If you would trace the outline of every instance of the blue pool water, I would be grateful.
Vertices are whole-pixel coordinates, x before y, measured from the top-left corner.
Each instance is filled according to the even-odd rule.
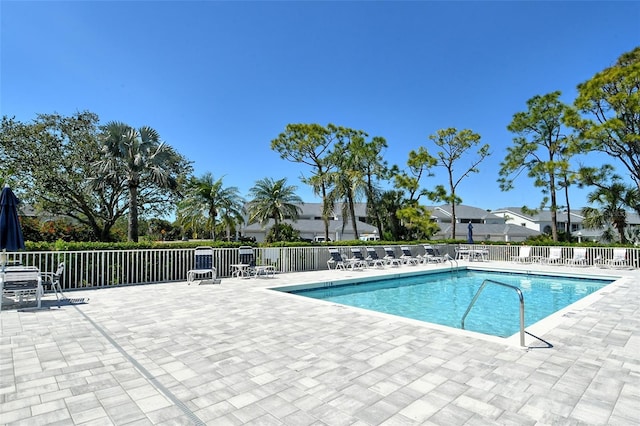
[[[299,295],[401,316],[457,328],[461,328],[461,319],[476,292],[484,280],[489,279],[516,286],[522,291],[525,303],[525,327],[532,324],[600,289],[613,281],[609,279],[590,279],[540,275],[462,270],[369,281],[361,283],[291,291],[287,292]],[[484,289],[465,320],[465,329],[501,337],[506,337],[519,332],[519,297],[514,289],[489,284]]]

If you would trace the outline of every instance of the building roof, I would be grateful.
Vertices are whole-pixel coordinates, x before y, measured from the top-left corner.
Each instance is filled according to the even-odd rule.
[[[533,222],[551,222],[551,210],[543,210],[539,211],[534,214],[524,213],[522,207],[506,207],[499,209],[493,211],[495,212],[516,215]],[[572,222],[577,223],[581,222],[585,218],[581,214],[581,208],[576,210],[572,210],[570,215]],[[564,211],[557,211],[556,216],[558,222],[565,222],[569,215]]]
[[[322,217],[322,203],[305,203],[298,205],[301,207],[302,211],[301,217]],[[354,206],[356,216],[361,217],[366,216],[366,203],[355,203]],[[341,217],[341,214],[343,203],[336,203],[334,211],[333,217]]]
[[[480,208],[461,204],[456,206],[456,218],[461,219],[478,219],[482,220],[491,219],[500,219],[500,217],[487,210]],[[452,215],[451,206],[448,204],[444,204],[439,206],[429,207],[433,215],[440,214],[449,219]]]
[[[486,236],[501,236],[508,235],[512,238],[520,237],[525,238],[540,235],[540,232],[522,226],[510,224],[495,224],[473,223],[473,238],[478,240],[491,239]],[[466,238],[468,234],[468,225],[458,223],[456,227],[456,238]],[[450,236],[452,225],[449,224],[443,227],[437,234],[438,235]]]
[[[295,229],[307,234],[311,233],[318,234],[324,234],[324,221],[311,219],[300,219],[295,222],[288,220],[283,221],[289,224]],[[269,220],[266,226],[262,226],[258,222],[244,227],[242,232],[250,232],[254,233],[263,231],[273,226],[275,221]],[[361,221],[356,222],[359,233],[373,233],[378,231],[376,227]],[[333,234],[337,232],[343,233],[343,220],[331,220],[329,223],[329,232]],[[348,221],[344,226],[344,231],[351,233],[352,229],[351,221]]]

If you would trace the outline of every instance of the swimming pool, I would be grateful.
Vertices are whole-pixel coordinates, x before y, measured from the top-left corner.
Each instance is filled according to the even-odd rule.
[[[386,313],[461,329],[461,320],[470,303],[483,281],[492,280],[518,287],[523,293],[525,304],[525,327],[529,326],[611,283],[615,279],[591,278],[577,278],[536,274],[464,270],[419,274],[340,285],[332,283],[320,283],[321,287],[291,290],[277,289],[293,294]],[[519,332],[519,301],[517,293],[512,289],[497,285],[487,285],[465,319],[465,329],[495,336],[506,337]]]

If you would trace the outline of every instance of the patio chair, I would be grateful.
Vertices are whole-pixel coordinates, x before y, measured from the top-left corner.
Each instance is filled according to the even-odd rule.
[[[627,268],[631,266],[627,260],[627,249],[623,248],[613,248],[613,259],[606,259],[606,266],[613,268]]]
[[[204,247],[196,247],[195,252],[195,256],[194,269],[188,270],[187,273],[187,281],[189,285],[198,278],[200,278],[199,283],[200,285],[210,274],[212,282],[215,282],[217,275],[217,270],[213,263],[214,252],[212,247]]]
[[[489,253],[489,250],[485,247],[475,247],[477,248],[470,249],[469,252],[469,260],[472,261],[480,261],[485,262],[489,261],[488,257]],[[530,257],[530,262],[533,261],[533,257]]]
[[[367,252],[367,256],[365,259],[371,267],[372,266],[383,268],[385,265],[385,261],[379,257],[374,247],[368,247],[366,248]]]
[[[422,262],[421,261],[422,259],[416,256],[414,256],[411,250],[408,246],[401,246],[401,250],[403,254],[399,257],[403,262],[404,263],[408,265],[417,265]]]
[[[237,269],[234,273],[235,276],[257,277],[262,276],[268,277],[269,276],[275,276],[275,268],[271,265],[257,265],[254,248],[250,246],[241,246],[239,249],[239,264],[234,265]]]
[[[334,269],[342,269],[344,270],[348,268],[356,269],[365,265],[356,259],[344,259],[340,252],[337,248],[328,248],[331,258],[327,262],[328,269],[332,269],[330,265],[335,265]]]
[[[455,254],[455,259],[458,260],[470,260],[470,248],[466,246],[460,246],[455,248],[456,256]]]
[[[567,259],[565,263],[568,266],[587,266],[586,252],[586,248],[582,247],[577,247],[573,249],[573,256],[571,259]]]
[[[440,255],[439,250],[430,245],[423,245],[425,252],[425,256],[423,257],[423,261],[427,263],[443,263],[445,259],[444,258],[444,257]]]
[[[39,268],[30,266],[25,267],[21,266],[16,267],[6,267],[0,274],[2,292],[0,299],[4,299],[5,296],[15,298],[17,303],[22,303],[25,298],[35,297],[37,308],[41,308],[42,284],[42,280]],[[2,307],[2,303],[0,300],[0,311]]]
[[[519,254],[516,256],[512,256],[510,260],[514,263],[521,263],[523,264],[532,262],[532,259],[530,255],[531,251],[531,247],[529,246],[520,246],[519,249]]]
[[[348,260],[351,260],[349,261],[354,263],[358,262],[360,266],[365,267],[365,268],[369,266],[369,263],[364,256],[360,248],[358,247],[353,247],[351,248],[352,258]]]
[[[64,271],[65,265],[63,262],[59,263],[56,272],[42,272],[41,275],[43,291],[48,290],[53,290],[55,293],[58,305],[60,305],[60,296],[64,297],[61,287],[60,282],[63,273]]]
[[[541,263],[548,265],[561,265],[565,262],[563,262],[562,253],[562,248],[560,247],[551,247],[549,251],[549,256],[546,258],[541,259]]]
[[[395,256],[395,250],[391,247],[384,247],[385,255],[383,259],[384,260],[386,264],[393,266],[399,266],[403,264],[403,261]]]

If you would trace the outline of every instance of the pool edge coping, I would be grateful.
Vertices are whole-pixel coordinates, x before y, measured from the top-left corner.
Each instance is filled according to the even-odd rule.
[[[333,280],[317,281],[299,284],[289,284],[265,287],[261,289],[301,300],[316,302],[353,309],[365,314],[379,316],[449,333],[463,337],[468,337],[504,345],[522,350],[529,350],[540,346],[531,346],[531,342],[542,342],[546,345],[550,345],[542,336],[557,328],[564,319],[574,311],[580,311],[589,307],[605,296],[607,292],[627,283],[630,277],[609,274],[615,270],[601,270],[606,275],[569,272],[552,269],[539,270],[535,269],[521,269],[489,265],[463,265],[456,268],[442,267],[435,269],[402,271],[398,268],[393,268],[394,274],[390,270],[376,269],[388,273],[363,277],[346,277]],[[426,275],[451,271],[455,269],[488,272],[507,272],[521,274],[563,276],[561,277],[600,279],[612,279],[613,281],[602,288],[545,317],[525,328],[525,346],[520,346],[519,331],[508,337],[501,337],[400,316],[396,315],[315,298],[297,297],[292,291],[319,288],[325,288],[337,285],[346,285],[364,281],[372,281],[404,277],[415,275]],[[317,284],[331,284],[322,286]]]

